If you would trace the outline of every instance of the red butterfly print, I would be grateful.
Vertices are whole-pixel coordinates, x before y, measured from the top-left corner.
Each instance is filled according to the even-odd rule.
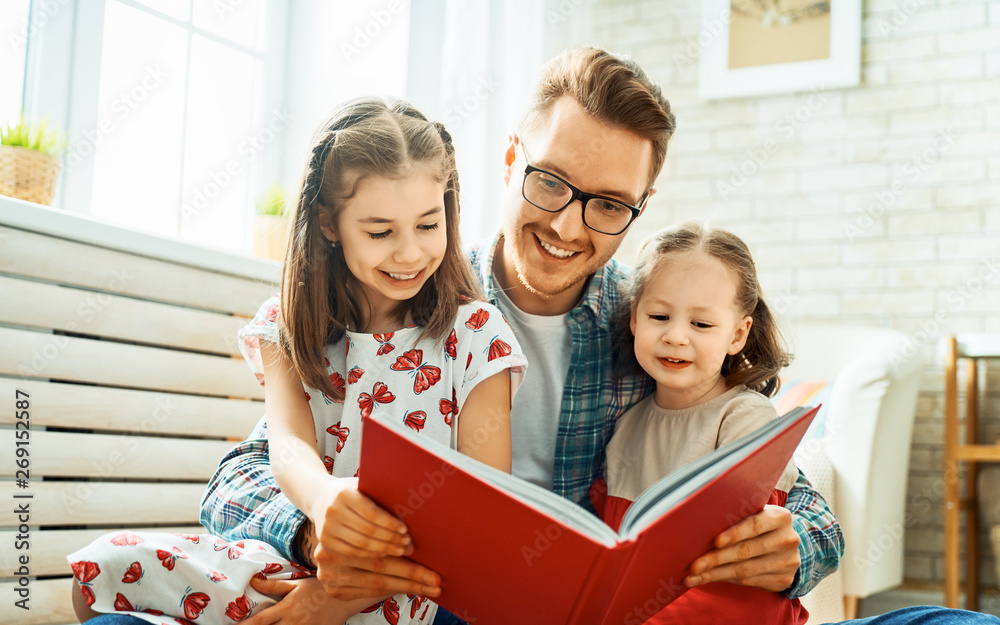
[[[90,561],[79,561],[70,565],[75,578],[80,582],[80,590],[86,601],[89,606],[93,605],[96,599],[92,589],[90,588],[89,583],[95,579],[100,573],[100,569],[98,563]]]
[[[282,568],[283,568],[281,564],[272,562],[265,565],[261,572],[266,575],[268,575],[281,572]]]
[[[227,576],[218,571],[210,570],[210,573],[206,575],[212,581],[217,583],[226,580]]]
[[[79,561],[71,564],[71,568],[74,574],[74,576],[79,582],[84,583],[90,582],[100,574],[100,568],[98,563],[90,561]]]
[[[244,541],[237,541],[234,545],[230,545],[228,551],[228,558],[231,560],[236,560],[243,554],[243,550],[245,547]]]
[[[275,322],[277,318],[279,312],[279,308],[277,304],[272,304],[267,311],[266,316],[267,321],[271,322]]]
[[[410,617],[411,619],[415,617],[416,612],[419,608],[427,599],[426,597],[422,596],[418,596],[414,597],[410,595],[407,596],[413,599],[410,606]]]
[[[375,604],[361,611],[363,613],[372,613],[377,611],[381,608],[384,617],[387,622],[393,625],[397,625],[399,617],[399,605],[390,597],[380,603]]]
[[[328,368],[331,366],[329,361],[328,358],[324,357],[324,366]]]
[[[146,542],[141,537],[126,530],[117,534],[110,539],[111,544],[118,546],[132,546]]]
[[[196,544],[199,542],[200,538],[198,535],[175,533],[174,535],[180,538],[188,540]]]
[[[142,609],[141,606],[135,607],[120,593],[117,593],[114,605],[115,611],[134,612],[142,612],[154,615],[163,615],[163,611],[152,609]]]
[[[238,548],[243,546],[243,541],[241,541],[234,546],[226,542],[219,539],[216,539],[214,546],[214,551],[222,551],[228,549],[228,557],[232,560],[238,559],[243,552]]]
[[[468,369],[471,363],[472,357],[471,351],[467,356],[466,370]]]
[[[353,384],[360,380],[365,370],[358,366],[354,366],[348,373],[348,383]]]
[[[494,337],[489,347],[489,353],[488,360],[491,361],[494,359],[510,355],[512,352],[511,346],[497,337]]]
[[[311,395],[307,392],[304,393],[307,402],[311,401]]]
[[[93,590],[87,585],[82,585],[81,583],[80,587],[81,593],[89,606],[93,606],[96,600]]]
[[[409,412],[404,416],[404,424],[417,431],[423,430],[426,420],[426,413],[423,411],[415,411]]]
[[[338,373],[335,372],[330,375],[330,379],[335,388],[342,394],[346,391],[346,386],[344,378]],[[327,404],[331,403],[331,401],[335,401],[342,404],[343,400],[336,400],[328,399]],[[324,398],[327,398],[326,394],[324,394]]]
[[[386,334],[375,334],[374,337],[381,345],[377,351],[377,355],[381,356],[394,350],[394,346],[389,342],[395,333],[388,333]]]
[[[172,547],[172,553],[164,550],[157,549],[156,553],[161,562],[162,565],[169,570],[173,570],[177,559],[186,559],[189,557],[176,547]]]
[[[327,471],[332,475],[335,459],[330,456],[324,456],[323,461]]]
[[[139,583],[144,574],[141,564],[137,560],[131,564],[124,574],[122,580],[123,583]]]
[[[489,312],[481,308],[479,308],[476,312],[471,315],[469,319],[465,323],[466,327],[475,331],[480,330],[489,318]]]
[[[338,440],[336,448],[337,452],[341,452],[346,442],[348,436],[350,432],[349,428],[340,426],[339,420],[335,425],[328,427],[326,431],[333,436],[338,438]],[[332,468],[332,462],[331,464],[331,470]]]
[[[440,411],[443,416],[446,423],[451,427],[452,421],[452,415],[458,415],[458,409],[455,389],[453,387],[452,392],[452,399],[450,400],[442,398],[439,403]]]
[[[210,601],[210,597],[206,593],[200,592],[190,592],[191,588],[187,588],[188,593],[183,598],[181,604],[184,610],[186,619],[196,619],[205,609]]]
[[[189,620],[178,617],[174,617],[174,620],[181,625],[196,625],[196,624]]]
[[[454,329],[452,329],[445,343],[445,353],[453,359],[457,359],[457,352],[456,348],[457,344],[457,337],[456,333]]]
[[[241,621],[247,618],[257,603],[249,599],[245,593],[228,604],[225,615],[234,621]]]
[[[361,393],[358,400],[362,414],[362,418],[367,418],[371,413],[376,404],[386,404],[395,400],[395,396],[389,391],[387,386],[382,382],[376,382],[373,387],[372,395],[365,393]]]
[[[397,371],[413,371],[415,376],[414,383],[414,393],[419,394],[428,389],[441,380],[441,371],[438,367],[428,364],[422,364],[422,358],[423,350],[414,348],[406,352],[397,358],[396,362],[391,365],[390,368]]]

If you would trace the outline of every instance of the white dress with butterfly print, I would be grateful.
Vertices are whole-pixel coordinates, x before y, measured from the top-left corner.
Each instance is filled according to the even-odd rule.
[[[474,302],[461,306],[446,340],[425,339],[419,342],[420,326],[382,335],[350,333],[324,350],[331,380],[345,392],[345,402],[337,402],[315,389],[304,388],[315,421],[318,451],[329,471],[337,477],[355,477],[359,466],[361,419],[375,410],[392,415],[422,435],[455,446],[459,424],[456,417],[475,384],[507,368],[511,374],[511,397],[521,383],[527,362],[511,330],[499,310],[486,302]],[[106,535],[68,557],[86,598],[96,612],[126,612],[154,623],[175,624],[179,621],[231,623],[275,603],[272,599],[248,586],[249,579],[259,572],[268,577],[288,578],[307,574],[265,543],[249,540],[231,544],[209,535],[190,536],[131,532]],[[349,625],[432,623],[437,606],[423,597],[399,594],[348,620]],[[279,301],[276,295],[263,304],[253,320],[239,332],[240,349],[260,383],[264,381],[259,346],[261,340],[276,341]],[[250,438],[266,438],[266,426],[263,418]],[[143,584],[131,579],[139,574],[154,581]],[[142,612],[149,609],[163,611],[164,617]]]

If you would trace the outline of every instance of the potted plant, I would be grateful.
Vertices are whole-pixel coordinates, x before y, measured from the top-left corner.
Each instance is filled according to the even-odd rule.
[[[47,119],[30,123],[22,114],[17,123],[0,129],[0,194],[46,205],[51,204],[60,167],[60,162],[56,155],[65,147],[64,134],[51,125]]]
[[[253,235],[253,256],[280,261],[284,260],[287,243],[289,224],[285,213],[286,209],[286,196],[283,188],[277,182],[267,189],[256,202]]]

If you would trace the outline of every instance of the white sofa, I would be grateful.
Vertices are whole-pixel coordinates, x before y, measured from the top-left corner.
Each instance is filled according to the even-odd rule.
[[[830,387],[817,396],[827,404],[823,434],[817,439],[803,440],[795,460],[828,501],[840,521],[846,545],[840,569],[803,600],[812,615],[810,623],[838,621],[853,615],[858,600],[901,584],[903,578],[904,520],[911,436],[922,365],[907,334],[889,329],[843,325],[798,323],[789,325],[785,334],[795,359],[782,375],[787,385],[797,381],[829,381]]]

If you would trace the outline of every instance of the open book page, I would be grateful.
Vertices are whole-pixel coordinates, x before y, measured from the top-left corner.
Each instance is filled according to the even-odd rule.
[[[664,477],[639,495],[624,516],[619,531],[622,539],[633,539],[647,527],[718,476],[742,461],[751,453],[806,414],[812,408],[798,407],[741,438],[721,447]]]

